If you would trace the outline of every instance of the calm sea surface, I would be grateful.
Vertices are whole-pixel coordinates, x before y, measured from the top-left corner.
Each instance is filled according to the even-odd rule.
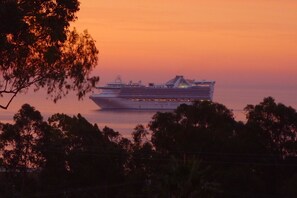
[[[143,124],[145,127],[151,121],[152,116],[157,112],[153,111],[106,111],[99,110],[99,107],[86,97],[83,101],[78,101],[75,96],[68,96],[55,104],[50,100],[46,100],[46,97],[44,93],[39,92],[37,93],[29,93],[25,95],[19,95],[13,102],[8,110],[0,110],[0,118],[1,122],[11,122],[15,113],[20,109],[22,104],[28,103],[41,112],[46,120],[51,115],[55,113],[64,113],[70,115],[76,115],[79,113],[93,123],[97,123],[101,130],[105,125],[119,132],[126,137],[130,137],[131,133],[137,124]],[[276,102],[280,102],[297,109],[297,88],[280,88],[270,89],[248,88],[244,88],[240,89],[236,88],[224,88],[216,87],[215,91],[214,100],[227,106],[228,108],[233,110],[236,120],[245,121],[245,115],[243,109],[247,104],[257,104],[262,101],[264,97],[271,96],[275,98]]]

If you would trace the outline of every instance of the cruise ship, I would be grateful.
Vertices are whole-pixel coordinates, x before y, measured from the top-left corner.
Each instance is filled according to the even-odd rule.
[[[138,110],[142,109],[147,110],[169,110],[176,109],[179,105],[184,103],[189,104],[196,100],[212,100],[213,98],[214,89],[215,81],[209,81],[203,80],[199,81],[186,79],[182,76],[179,75],[174,78],[163,84],[158,85],[153,83],[150,83],[146,86],[140,82],[134,83],[131,81],[128,83],[123,83],[119,76],[114,82],[109,83],[105,86],[96,88],[102,91],[98,94],[94,94],[90,96],[90,100],[91,99],[102,109],[133,109]]]

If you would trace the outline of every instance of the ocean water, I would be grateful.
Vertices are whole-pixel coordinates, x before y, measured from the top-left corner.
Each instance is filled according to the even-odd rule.
[[[0,122],[12,122],[14,114],[20,109],[22,104],[27,103],[33,106],[40,111],[44,118],[45,119],[56,113],[64,113],[71,116],[76,115],[79,113],[92,123],[97,123],[100,129],[106,126],[120,132],[124,136],[129,138],[136,125],[140,124],[147,126],[151,120],[156,111],[123,111],[119,110],[115,111],[106,111],[100,110],[100,108],[87,97],[82,101],[78,101],[75,95],[69,95],[56,103],[54,103],[50,100],[46,99],[46,95],[42,92],[34,93],[28,93],[24,95],[19,95],[12,103],[8,110],[0,110]],[[236,120],[245,121],[244,107],[248,104],[257,104],[261,102],[264,97],[271,96],[275,98],[276,102],[280,102],[297,109],[297,91],[294,87],[288,88],[272,88],[268,89],[258,88],[222,88],[218,86],[215,90],[214,98],[214,102],[218,102],[224,104],[225,106],[233,111]]]

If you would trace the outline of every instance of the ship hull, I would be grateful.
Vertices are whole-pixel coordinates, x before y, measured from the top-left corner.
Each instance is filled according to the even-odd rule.
[[[124,109],[145,110],[171,110],[176,109],[179,105],[184,104],[190,104],[193,102],[189,101],[187,102],[185,101],[181,102],[163,101],[133,101],[125,98],[107,97],[91,97],[93,96],[89,97],[102,109]]]

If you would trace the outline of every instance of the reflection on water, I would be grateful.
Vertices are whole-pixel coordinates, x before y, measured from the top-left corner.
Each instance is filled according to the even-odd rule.
[[[141,124],[147,127],[148,124],[151,120],[153,116],[157,111],[155,110],[93,110],[88,113],[89,114],[84,115],[90,122],[95,123],[99,126],[100,129],[102,129],[106,126],[120,132],[124,137],[131,137],[131,134],[136,126],[136,125]]]

